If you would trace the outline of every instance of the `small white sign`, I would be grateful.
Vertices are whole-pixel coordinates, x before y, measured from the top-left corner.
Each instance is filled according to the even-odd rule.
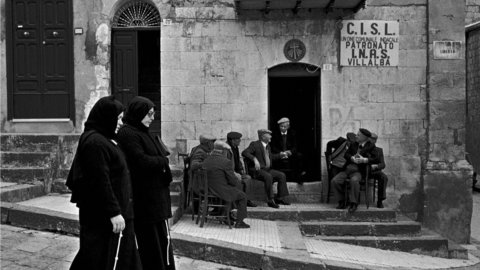
[[[340,66],[346,66],[369,67],[391,67],[398,66],[399,42],[399,21],[359,20],[343,20],[340,39]]]
[[[168,26],[172,25],[172,20],[170,19],[163,19],[163,24],[164,26]]]
[[[331,71],[333,69],[332,64],[323,64],[323,66],[322,70],[325,71]]]
[[[458,59],[462,59],[462,42],[460,41],[433,41],[433,45],[434,59],[442,59],[449,60]]]

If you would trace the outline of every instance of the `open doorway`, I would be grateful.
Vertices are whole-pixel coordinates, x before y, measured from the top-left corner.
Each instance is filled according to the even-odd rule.
[[[270,69],[268,73],[269,83],[269,97],[268,102],[269,128],[273,131],[279,128],[277,122],[280,118],[285,117],[290,118],[291,129],[295,130],[298,150],[303,156],[303,167],[307,174],[302,181],[319,181],[321,178],[321,139],[320,80],[320,73],[319,69],[312,68],[312,66],[298,63],[282,64]],[[290,181],[295,179],[286,179]]]

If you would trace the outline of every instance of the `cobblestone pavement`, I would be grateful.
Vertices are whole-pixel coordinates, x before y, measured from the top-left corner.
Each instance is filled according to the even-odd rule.
[[[37,231],[5,225],[0,225],[0,231],[1,235],[0,244],[0,269],[5,270],[63,270],[68,269],[79,247],[79,241],[77,237],[62,235],[46,232]],[[214,263],[195,260],[185,257],[175,256],[176,269],[181,270],[212,270],[216,269],[223,270],[243,270],[240,268],[232,267]]]

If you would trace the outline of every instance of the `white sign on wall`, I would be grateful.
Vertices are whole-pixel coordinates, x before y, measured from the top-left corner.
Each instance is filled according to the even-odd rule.
[[[358,20],[344,20],[340,39],[340,66],[347,66],[372,67],[387,67],[398,66],[399,40],[399,25],[398,21],[359,20]]]
[[[445,59],[449,60],[456,59],[462,59],[462,42],[460,41],[433,41],[433,45],[434,59]]]

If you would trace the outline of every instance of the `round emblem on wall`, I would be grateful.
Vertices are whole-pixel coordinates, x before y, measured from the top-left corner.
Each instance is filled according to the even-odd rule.
[[[306,50],[305,44],[301,41],[297,39],[291,39],[285,44],[284,49],[284,54],[287,59],[291,61],[296,62],[300,60],[305,56]]]

